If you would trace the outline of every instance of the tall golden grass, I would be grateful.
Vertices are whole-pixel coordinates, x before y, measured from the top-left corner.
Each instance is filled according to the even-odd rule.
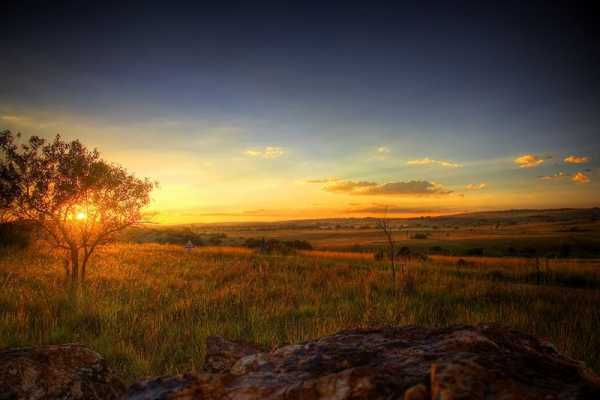
[[[561,350],[600,371],[600,312],[600,282],[590,265],[583,267],[577,263],[556,264],[540,278],[533,268],[485,260],[487,267],[472,263],[464,265],[434,259],[410,264],[411,290],[395,291],[388,265],[369,259],[365,255],[351,256],[311,252],[293,255],[262,255],[243,248],[198,248],[188,252],[180,246],[119,244],[105,248],[93,259],[88,281],[77,304],[73,302],[63,288],[62,267],[58,258],[33,251],[0,251],[0,348],[53,343],[80,342],[100,352],[127,381],[146,376],[198,370],[202,367],[206,336],[216,334],[271,346],[311,339],[351,327],[390,324],[415,324],[432,326],[497,322],[550,339]]]

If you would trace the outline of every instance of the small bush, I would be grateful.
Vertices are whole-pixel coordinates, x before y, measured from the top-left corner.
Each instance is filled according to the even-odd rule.
[[[312,250],[313,248],[308,241],[298,240],[289,241],[274,239],[275,238],[267,239],[263,238],[259,239],[255,238],[250,238],[245,241],[245,246],[256,250],[262,253],[272,253],[289,254],[299,250]]]
[[[0,226],[0,247],[7,247],[26,248],[32,242],[33,231],[32,227],[23,224],[11,223],[2,223]]]
[[[462,258],[461,258],[457,260],[456,264],[460,267],[464,267],[469,265],[472,264]]]
[[[472,256],[483,256],[484,254],[484,249],[482,248],[472,248],[467,250],[467,255]]]
[[[559,253],[559,257],[562,258],[568,258],[571,254],[571,246],[568,244],[564,243],[560,246]]]

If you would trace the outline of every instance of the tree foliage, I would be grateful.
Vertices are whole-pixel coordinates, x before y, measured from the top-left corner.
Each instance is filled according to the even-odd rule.
[[[140,179],[130,174],[122,167],[101,159],[98,150],[90,150],[77,140],[66,142],[58,135],[50,142],[34,135],[25,143],[18,143],[19,136],[4,130],[0,135],[0,216],[6,221],[27,222],[37,227],[42,237],[65,254],[65,270],[73,285],[84,280],[86,267],[90,257],[96,248],[112,240],[115,233],[142,220],[142,209],[149,204],[151,191],[156,184],[146,179]]]

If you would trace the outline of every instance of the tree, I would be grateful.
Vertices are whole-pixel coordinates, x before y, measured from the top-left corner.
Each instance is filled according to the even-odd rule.
[[[396,285],[397,281],[396,276],[396,258],[397,254],[396,249],[396,243],[393,234],[393,229],[390,225],[387,216],[387,208],[383,218],[379,219],[377,222],[377,229],[383,233],[386,239],[387,243],[387,254],[389,259],[391,263],[392,277],[394,288],[394,292],[396,292]],[[404,277],[404,267],[405,266],[401,265],[402,271],[401,269],[402,277]]]
[[[103,160],[97,150],[88,150],[78,139],[67,143],[58,135],[51,142],[33,135],[26,143],[18,144],[19,134],[15,135],[8,131],[1,131],[0,136],[0,216],[4,221],[28,223],[36,227],[42,238],[63,253],[66,277],[75,290],[85,279],[88,261],[96,248],[111,241],[116,233],[142,220],[142,209],[149,204],[151,191],[157,185],[147,179],[136,178],[120,166]]]

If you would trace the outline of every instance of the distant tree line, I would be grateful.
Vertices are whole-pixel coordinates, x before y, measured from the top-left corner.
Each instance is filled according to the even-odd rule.
[[[192,228],[186,227],[158,228],[151,228],[146,227],[142,228],[136,228],[125,231],[119,238],[122,241],[136,243],[152,243],[185,245],[189,242],[196,246],[217,246],[226,244],[227,235],[223,233],[208,233],[195,232]]]
[[[298,250],[312,250],[313,248],[309,242],[302,240],[281,240],[272,238],[268,239],[262,238],[248,238],[245,242],[245,246],[256,250],[262,253],[274,253],[287,254],[292,253]]]

